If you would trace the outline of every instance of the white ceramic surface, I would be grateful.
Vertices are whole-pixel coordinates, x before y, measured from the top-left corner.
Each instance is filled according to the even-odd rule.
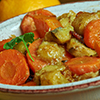
[[[18,86],[8,85],[0,84],[0,100],[100,100],[100,76],[95,78],[84,80],[82,81],[65,84],[48,86]],[[100,1],[90,1],[86,2],[80,2],[64,4],[47,8],[44,8],[50,11],[58,16],[64,13],[66,13],[70,11],[68,10],[72,10],[77,13],[77,12],[82,11],[86,11],[91,12],[95,11],[100,10]],[[17,36],[19,36],[21,33],[20,28],[20,24],[25,14],[21,15],[20,15],[6,21],[0,24],[0,40],[7,38],[13,34]]]

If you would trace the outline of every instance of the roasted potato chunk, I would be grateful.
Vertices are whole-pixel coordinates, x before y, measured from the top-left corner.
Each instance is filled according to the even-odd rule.
[[[47,34],[46,32],[45,39],[45,41],[51,41],[55,42],[59,44],[63,44],[70,40],[71,37],[70,30],[72,30],[72,27],[70,27],[64,28],[60,27],[55,29],[51,31],[50,30]]]
[[[37,72],[35,74],[34,79],[33,79],[36,84],[39,85],[51,85],[62,84],[72,82],[75,80],[72,78],[72,74],[70,70],[64,65],[48,65],[46,66]]]
[[[64,19],[66,19],[66,22],[64,23],[70,23],[71,24],[75,18],[76,17],[76,13],[73,11],[71,10],[67,13],[65,13],[58,17],[58,20],[62,22],[61,20]]]
[[[26,50],[26,48],[23,42],[18,43],[17,45],[15,45],[14,49],[18,50],[19,51],[24,54],[25,54]]]
[[[62,18],[60,21],[61,25],[64,27],[65,27],[70,31],[74,31],[74,27],[72,26],[70,20],[69,22],[68,18]]]
[[[87,47],[76,39],[77,38],[70,38],[72,39],[68,42],[67,43],[66,50],[74,56],[76,57],[89,56],[96,56],[97,55],[96,51],[93,50]]]
[[[73,77],[75,80],[76,81],[85,80],[86,79],[93,78],[99,76],[99,71],[95,71],[97,72],[92,72],[86,73],[82,75],[79,76],[75,74]]]
[[[74,11],[70,10],[69,13],[65,13],[58,17],[58,19],[63,27],[65,27],[70,31],[74,31],[74,29],[72,25],[72,23],[76,16],[76,13]]]
[[[72,23],[72,25],[74,28],[74,29],[78,34],[83,35],[84,29],[89,22],[93,20],[98,19],[100,18],[100,11],[91,13],[87,12],[81,12],[77,13],[76,17]]]
[[[42,42],[42,43],[39,47],[37,51],[38,56],[40,59],[44,59],[43,60],[52,64],[55,64],[61,61],[63,56],[65,55],[65,50],[61,45],[60,47],[57,43],[53,42],[49,42],[46,41]]]
[[[70,31],[74,31],[74,29],[72,25],[71,24],[74,19],[76,15],[76,13],[71,10],[70,12],[69,10],[69,13],[62,14],[62,15],[58,17],[58,19],[63,27],[64,28],[60,27],[48,32],[47,34],[46,32],[45,39],[47,41],[52,41],[56,42],[60,44],[63,44],[70,40],[71,36]]]

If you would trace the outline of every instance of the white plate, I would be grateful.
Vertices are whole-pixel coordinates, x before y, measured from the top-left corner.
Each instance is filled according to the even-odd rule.
[[[18,86],[8,85],[0,84],[0,100],[56,100],[54,99],[59,100],[99,100],[100,98],[100,76],[98,77],[89,79],[77,82],[70,83],[66,84],[45,86]],[[66,13],[70,11],[68,10],[72,10],[77,13],[77,12],[82,11],[92,12],[95,11],[100,10],[100,1],[90,1],[86,2],[80,2],[64,4],[56,6],[48,7],[50,8],[44,8],[50,11],[58,16],[64,13]],[[0,24],[0,41],[6,38],[7,38],[13,34],[17,36],[19,36],[21,33],[20,28],[20,24],[25,14],[24,14],[17,16],[6,21]]]

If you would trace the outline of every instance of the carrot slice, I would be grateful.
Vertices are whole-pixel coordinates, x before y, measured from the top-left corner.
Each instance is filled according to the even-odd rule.
[[[80,75],[91,72],[95,72],[99,70],[100,68],[100,58],[92,57],[76,57],[78,58],[73,58],[69,60],[69,61],[65,63],[69,68],[72,72],[77,74]]]
[[[31,16],[27,15],[23,18],[23,19],[20,26],[22,33],[22,35],[29,32],[33,32],[34,34],[34,39],[39,38],[40,37],[38,31],[36,29],[33,18]]]
[[[56,16],[54,14],[47,10],[41,9],[37,10],[31,12],[28,12],[24,17],[22,21],[20,26],[22,33],[22,35],[29,32],[33,32],[35,36],[34,39],[35,37],[35,39],[40,37],[38,32],[35,26],[33,18],[34,15],[39,15],[52,16]]]
[[[94,20],[88,23],[84,31],[84,41],[87,46],[93,49],[94,49],[94,45],[96,40],[100,40],[100,19],[96,19],[98,20]]]
[[[29,49],[30,53],[34,60],[34,62],[32,61],[27,52],[27,56],[26,54],[28,62],[28,63],[30,67],[30,68],[33,72],[37,72],[39,70],[43,67],[49,64],[47,63],[46,62],[42,60],[37,57],[37,52],[36,52],[39,46],[42,42],[44,40],[40,39],[35,40],[32,44],[29,45]]]
[[[22,86],[36,86],[36,83],[34,81],[30,81],[28,82],[21,85]]]
[[[9,49],[7,50],[1,51],[0,54],[0,83],[13,85],[17,85],[22,84],[28,79],[29,75],[30,75],[28,66],[26,62],[26,60],[23,54],[22,54],[18,51],[13,49]]]
[[[66,51],[65,55],[62,59],[62,61],[67,60],[67,61],[75,57],[72,55],[67,51]]]
[[[33,17],[35,15],[40,15],[51,16],[55,16],[53,13],[47,10],[43,9],[39,9],[34,11],[28,12],[27,16],[28,15],[29,15]]]
[[[96,40],[94,47],[96,52],[97,52],[97,53],[100,58],[100,41]]]
[[[33,17],[35,24],[36,28],[39,33],[41,38],[43,38],[45,36],[46,32],[47,32],[51,30],[55,29],[59,27],[62,27],[61,23],[55,18],[57,17],[51,17],[50,15],[50,17],[42,15],[37,15],[39,16],[35,16]]]
[[[12,38],[8,38],[10,39],[5,39],[1,41],[0,42],[0,51],[6,50],[3,48],[3,47],[5,43],[6,43],[12,40]]]

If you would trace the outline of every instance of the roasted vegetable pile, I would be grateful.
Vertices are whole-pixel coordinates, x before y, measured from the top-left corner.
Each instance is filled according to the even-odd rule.
[[[0,42],[1,47],[0,48],[0,59],[2,59],[2,61],[0,61],[1,66],[0,83],[6,84],[21,85],[25,86],[44,85],[50,85],[63,84],[82,80],[99,76],[100,75],[99,71],[100,67],[100,11],[90,13],[88,12],[81,12],[75,13],[75,12],[71,10],[67,13],[65,13],[58,17],[51,12],[47,10],[41,9],[35,11],[27,13],[24,17],[21,23],[20,28],[22,32],[22,35],[18,37],[12,38],[14,37],[10,37],[10,39],[7,39]],[[11,60],[7,59],[9,58],[14,58]],[[18,55],[22,55],[19,58]],[[20,65],[22,69],[20,71]],[[10,54],[13,53],[15,54]]]

